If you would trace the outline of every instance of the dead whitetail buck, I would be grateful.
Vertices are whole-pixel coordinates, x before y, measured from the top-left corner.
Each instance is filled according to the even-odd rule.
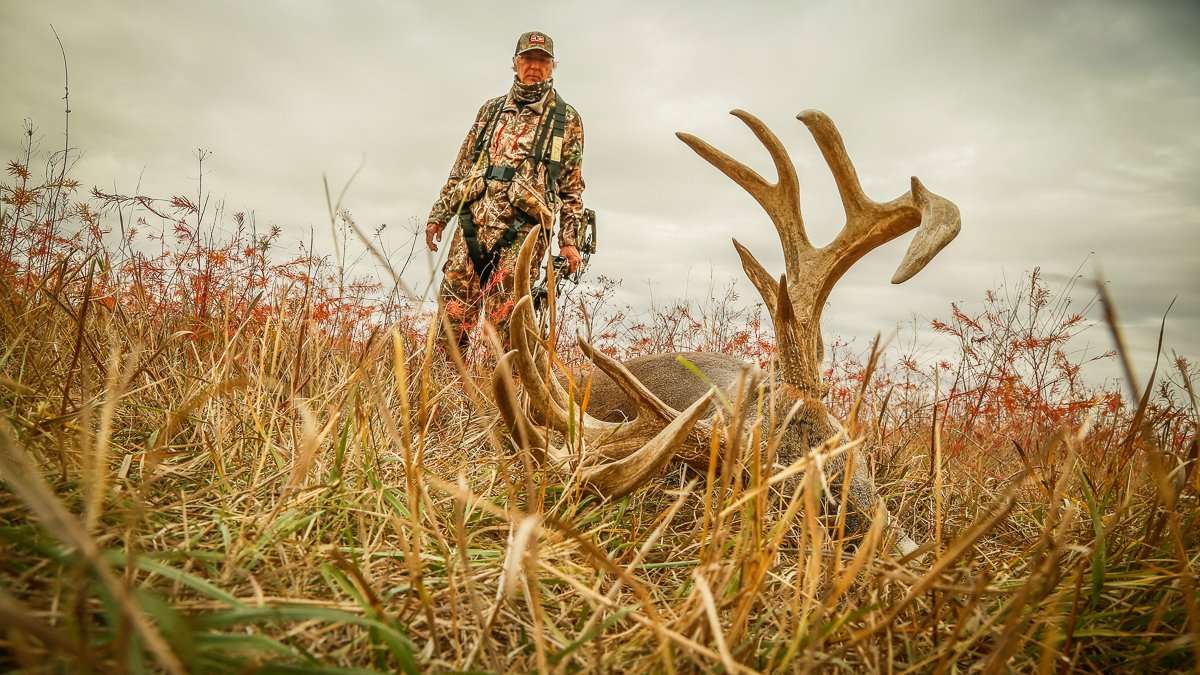
[[[801,215],[798,181],[793,164],[778,138],[755,116],[740,110],[733,110],[771,153],[779,178],[773,185],[748,167],[690,134],[676,134],[685,144],[751,194],[766,211],[776,227],[786,259],[786,273],[776,281],[745,247],[733,241],[746,273],[767,305],[775,328],[778,356],[777,381],[770,384],[789,413],[777,445],[778,461],[788,465],[824,443],[829,448],[851,440],[823,403],[821,314],[831,290],[845,271],[871,250],[915,228],[919,229],[891,281],[900,284],[918,273],[960,230],[959,210],[951,201],[930,192],[913,176],[910,191],[887,203],[877,203],[866,196],[833,121],[819,111],[806,111],[797,116],[810,130],[833,174],[846,214],[846,224],[834,240],[822,248],[811,245]],[[651,355],[619,364],[580,339],[580,347],[597,368],[588,408],[594,414],[580,414],[560,381],[550,373],[550,359],[537,332],[528,285],[519,283],[510,331],[512,350],[500,360],[493,382],[498,406],[516,441],[542,461],[568,465],[593,491],[613,498],[625,495],[648,481],[674,457],[706,471],[710,460],[714,387],[741,389],[742,409],[752,414],[758,369],[726,354],[681,354],[705,374],[708,384],[679,363],[678,354]],[[874,482],[857,444],[824,464],[829,486],[839,492],[846,472],[850,487],[844,501],[867,520],[881,507]],[[516,399],[510,375],[514,365],[534,413],[546,426],[535,424]],[[528,280],[535,232],[530,234],[521,251],[515,279]],[[550,445],[545,427],[575,439],[570,449]],[[906,552],[914,545],[902,535],[900,548]]]

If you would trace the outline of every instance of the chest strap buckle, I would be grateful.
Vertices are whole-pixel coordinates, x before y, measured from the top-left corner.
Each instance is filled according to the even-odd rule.
[[[517,171],[515,167],[499,165],[490,165],[484,177],[488,180],[496,180],[504,182],[511,181]]]

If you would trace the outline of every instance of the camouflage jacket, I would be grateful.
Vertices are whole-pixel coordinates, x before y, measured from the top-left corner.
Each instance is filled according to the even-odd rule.
[[[446,225],[464,202],[470,202],[474,221],[480,229],[506,228],[515,216],[516,207],[552,232],[556,216],[560,222],[558,238],[560,246],[577,246],[576,233],[582,231],[584,217],[582,195],[585,187],[582,175],[583,131],[581,119],[576,110],[568,104],[557,193],[548,190],[545,162],[527,161],[537,132],[555,94],[552,88],[541,100],[519,108],[510,93],[484,103],[460,148],[449,175],[428,217],[429,224]],[[491,111],[497,102],[502,105],[495,122],[490,143],[485,144],[477,161],[473,163],[471,155],[478,135],[486,132]],[[484,176],[489,164],[518,167],[512,181],[485,180]]]

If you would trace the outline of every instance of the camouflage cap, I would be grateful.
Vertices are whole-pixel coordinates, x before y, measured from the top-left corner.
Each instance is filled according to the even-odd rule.
[[[514,55],[519,55],[531,51],[540,50],[548,54],[549,56],[554,57],[554,50],[553,41],[547,34],[537,31],[530,31],[523,34],[519,37]]]

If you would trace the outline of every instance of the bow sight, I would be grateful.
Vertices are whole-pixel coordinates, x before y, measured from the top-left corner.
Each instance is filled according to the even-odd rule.
[[[552,260],[555,281],[556,297],[561,294],[564,279],[578,286],[592,254],[596,251],[596,215],[593,209],[584,209],[583,225],[575,232],[581,259],[575,274],[570,273],[568,260],[565,256],[555,255]],[[548,297],[548,276],[544,271],[539,281],[531,291],[535,313],[540,319]]]

